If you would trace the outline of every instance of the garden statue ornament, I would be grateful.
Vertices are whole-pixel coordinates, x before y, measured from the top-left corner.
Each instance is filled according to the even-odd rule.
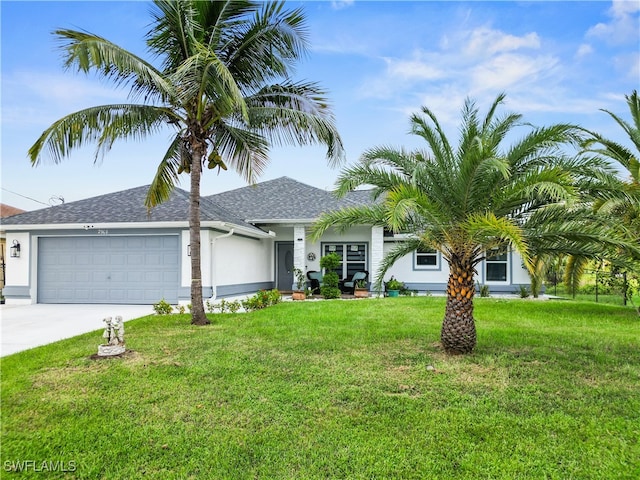
[[[107,317],[102,320],[106,324],[103,336],[107,343],[98,346],[98,356],[112,356],[121,354],[125,352],[124,335],[124,323],[121,316],[116,316],[114,321],[112,321],[112,317]]]

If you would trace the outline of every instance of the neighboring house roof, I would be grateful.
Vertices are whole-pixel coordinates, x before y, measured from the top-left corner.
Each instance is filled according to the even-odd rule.
[[[26,211],[19,208],[4,204],[0,203],[0,218],[4,218],[12,216],[18,214],[23,213]]]
[[[2,221],[4,226],[15,225],[39,225],[62,224],[123,223],[165,222],[187,222],[189,209],[189,193],[181,189],[174,189],[169,200],[152,209],[150,215],[143,203],[150,185],[122,191],[108,194],[15,215]],[[201,222],[211,221],[228,223],[259,232],[265,233],[255,227],[246,223],[242,219],[210,200],[201,199]]]
[[[352,192],[341,199],[336,198],[332,193],[297,181],[287,177],[281,177],[276,179],[205,197],[226,208],[235,212],[246,221],[252,223],[262,223],[301,220],[311,220],[316,219],[324,212],[371,203],[369,194],[369,201],[365,201],[366,193]]]

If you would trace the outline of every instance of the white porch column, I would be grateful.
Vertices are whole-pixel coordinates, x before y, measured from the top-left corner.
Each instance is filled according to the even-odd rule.
[[[299,269],[306,274],[306,230],[304,226],[294,226],[294,268]],[[296,280],[295,275],[294,273],[293,282],[295,286]]]
[[[376,281],[382,260],[384,255],[383,251],[384,243],[384,231],[383,227],[373,226],[371,229],[371,250],[370,254],[371,264],[371,270],[369,274],[369,280],[372,284]]]

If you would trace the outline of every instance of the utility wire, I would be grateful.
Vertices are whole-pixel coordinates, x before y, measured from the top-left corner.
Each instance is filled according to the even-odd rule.
[[[50,204],[43,202],[27,196],[14,192],[3,187],[0,187],[3,191],[4,190],[8,192],[19,196],[33,201],[44,205],[51,206]]]

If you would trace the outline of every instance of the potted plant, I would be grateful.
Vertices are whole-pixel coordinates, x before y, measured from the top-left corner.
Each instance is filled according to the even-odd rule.
[[[354,296],[357,298],[366,298],[369,296],[369,292],[367,288],[367,281],[364,279],[360,279],[362,280],[357,280],[356,283],[354,292]]]
[[[390,280],[385,284],[388,296],[391,297],[398,297],[400,292],[404,288],[404,284],[396,279],[392,276]]]
[[[294,271],[295,278],[295,282],[293,286],[292,299],[295,300],[306,300],[306,278],[304,273],[301,269],[295,268]]]

